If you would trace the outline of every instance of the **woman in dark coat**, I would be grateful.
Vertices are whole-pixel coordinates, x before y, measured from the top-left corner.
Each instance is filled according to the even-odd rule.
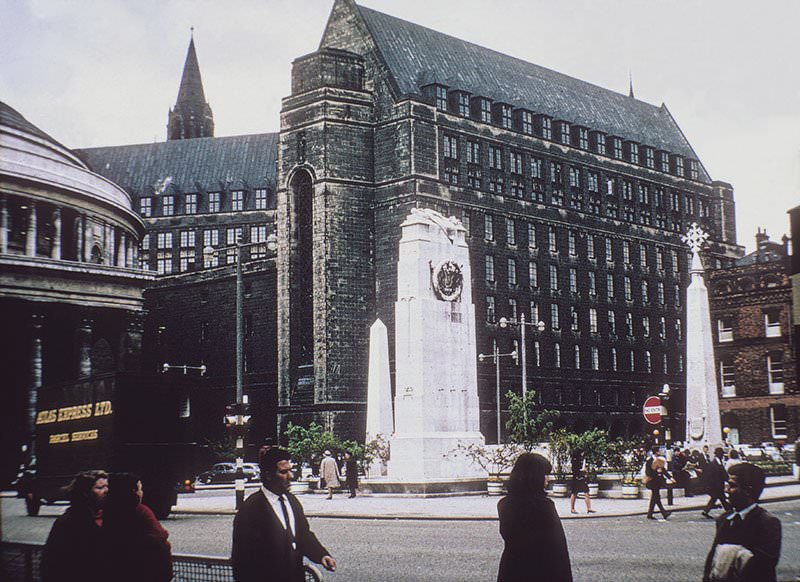
[[[508,484],[508,495],[498,502],[500,531],[505,543],[498,574],[497,582],[572,582],[571,567],[565,534],[553,502],[547,496],[545,490],[547,474],[552,470],[548,459],[538,454],[524,453],[519,457],[512,470]]]
[[[141,503],[143,493],[141,481],[138,476],[128,473],[119,473],[111,476],[109,483],[109,491],[103,528],[107,543],[110,567],[108,579],[120,582],[167,582],[173,578],[171,548],[167,539],[169,534],[160,524],[150,508]]]

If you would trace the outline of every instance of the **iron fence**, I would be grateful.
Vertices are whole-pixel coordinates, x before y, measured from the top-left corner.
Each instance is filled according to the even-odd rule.
[[[0,566],[0,578],[7,582],[39,582],[41,578],[41,563],[44,544],[34,543],[4,542],[2,544],[2,562]],[[173,569],[174,575],[173,582],[230,582],[234,581],[232,568],[228,559],[220,557],[183,554],[173,554]],[[321,582],[322,578],[318,569],[310,564],[305,564],[305,572],[306,582]]]

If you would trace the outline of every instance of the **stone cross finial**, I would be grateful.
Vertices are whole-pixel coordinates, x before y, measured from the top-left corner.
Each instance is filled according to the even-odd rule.
[[[694,253],[698,253],[703,245],[709,237],[709,234],[702,230],[697,224],[693,222],[687,234],[681,237],[682,241],[687,244]]]

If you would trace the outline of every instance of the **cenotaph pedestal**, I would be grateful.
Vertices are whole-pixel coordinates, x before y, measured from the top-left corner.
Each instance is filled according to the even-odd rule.
[[[723,442],[720,419],[718,391],[708,293],[703,277],[704,271],[699,252],[708,235],[694,222],[683,240],[692,249],[691,272],[691,281],[687,290],[686,307],[686,442],[690,447],[695,448],[705,445],[714,446]]]
[[[484,439],[479,430],[479,406],[477,388],[475,317],[472,301],[470,261],[465,229],[456,218],[448,218],[430,209],[413,209],[402,225],[402,235],[399,245],[398,278],[398,297],[395,307],[395,347],[396,351],[395,432],[390,441],[389,479],[408,482],[485,477],[485,473],[462,455],[454,454],[459,445],[484,444]]]

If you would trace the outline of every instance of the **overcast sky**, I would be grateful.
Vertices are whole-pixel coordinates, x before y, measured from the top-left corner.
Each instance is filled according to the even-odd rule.
[[[637,98],[658,105],[664,101],[713,178],[734,184],[739,242],[752,250],[755,228],[764,226],[775,241],[788,230],[787,209],[800,204],[800,70],[795,61],[800,55],[800,2],[790,0],[761,2],[734,0],[655,1],[635,0],[508,0],[361,0],[364,5],[626,94],[630,71]],[[289,94],[291,60],[316,50],[333,0],[0,0],[0,98],[56,139],[73,148],[164,141],[168,110],[175,101],[192,25],[207,99],[213,109],[217,136],[278,131],[280,99]]]

